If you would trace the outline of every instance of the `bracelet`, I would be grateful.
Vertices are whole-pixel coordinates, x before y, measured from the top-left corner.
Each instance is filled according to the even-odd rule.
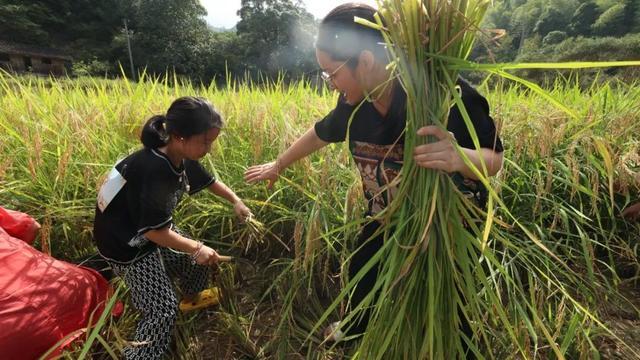
[[[276,174],[279,175],[280,175],[281,169],[281,161],[280,157],[277,157],[275,162],[276,168]]]
[[[196,264],[196,260],[197,258],[200,254],[203,247],[203,243],[199,241],[197,243],[197,247],[196,249],[190,256],[191,263],[194,265]]]

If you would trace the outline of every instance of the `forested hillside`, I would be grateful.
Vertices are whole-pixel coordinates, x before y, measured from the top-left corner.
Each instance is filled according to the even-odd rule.
[[[0,0],[0,40],[50,47],[65,50],[74,58],[74,73],[81,75],[120,75],[120,63],[130,76],[127,48],[127,34],[130,39],[135,70],[160,74],[169,71],[208,83],[214,78],[223,80],[227,71],[241,76],[247,72],[275,76],[282,70],[292,77],[315,72],[313,41],[317,20],[305,8],[304,2],[293,0],[243,0],[238,13],[241,19],[234,29],[226,30],[207,25],[204,19],[206,11],[197,0],[107,0],[96,2],[77,0],[35,0],[27,2],[20,0]],[[492,30],[476,48],[472,57],[479,62],[610,60],[640,59],[640,0],[496,0],[482,28]],[[609,70],[606,75],[618,75],[628,80],[633,77],[633,70]],[[528,75],[538,80],[542,73]]]

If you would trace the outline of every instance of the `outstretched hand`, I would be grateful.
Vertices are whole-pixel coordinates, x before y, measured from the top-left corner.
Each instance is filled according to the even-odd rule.
[[[436,126],[428,126],[420,128],[417,132],[417,135],[422,136],[432,135],[438,139],[438,141],[423,145],[416,146],[414,150],[414,159],[417,165],[426,168],[444,171],[448,173],[459,171],[462,167],[464,163],[456,149],[456,141],[453,134]]]
[[[277,180],[279,176],[279,170],[276,161],[264,164],[252,166],[247,169],[244,174],[244,178],[246,182],[252,184],[257,182],[266,180],[268,181],[267,188],[270,189],[274,186],[273,185]]]
[[[622,212],[622,216],[627,219],[632,220],[640,220],[640,201],[629,206]]]

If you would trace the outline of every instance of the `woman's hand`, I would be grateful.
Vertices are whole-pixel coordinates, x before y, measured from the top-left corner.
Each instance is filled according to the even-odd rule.
[[[640,202],[635,203],[629,206],[622,212],[622,216],[627,219],[632,220],[640,220]]]
[[[414,150],[414,159],[417,165],[426,168],[437,170],[441,170],[450,173],[460,171],[464,164],[462,159],[456,149],[456,141],[454,135],[450,132],[444,130],[436,126],[427,126],[421,128],[417,131],[417,135],[422,136],[432,135],[436,137],[438,141],[424,145],[416,146]]]
[[[240,200],[238,200],[234,205],[234,212],[237,217],[243,222],[252,215],[252,213],[250,209]]]
[[[219,256],[217,252],[211,248],[203,244],[196,257],[195,262],[200,265],[205,265],[212,266],[216,264],[219,260]]]
[[[273,185],[278,178],[280,170],[278,165],[278,161],[274,161],[265,164],[252,166],[245,171],[244,176],[245,181],[249,183],[255,183],[261,181],[267,180],[268,182],[267,188],[271,189]]]

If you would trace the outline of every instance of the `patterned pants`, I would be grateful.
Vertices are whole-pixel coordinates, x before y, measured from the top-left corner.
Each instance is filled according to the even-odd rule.
[[[117,275],[121,277],[130,289],[130,296],[134,307],[141,313],[142,317],[137,326],[135,336],[135,343],[127,347],[124,352],[125,358],[129,360],[138,359],[160,359],[166,352],[172,338],[172,334],[178,311],[178,300],[170,277],[177,279],[183,294],[194,294],[205,289],[208,283],[209,266],[192,265],[189,255],[166,248],[161,247],[156,251],[151,253],[131,264],[127,265],[112,263],[112,267]]]

